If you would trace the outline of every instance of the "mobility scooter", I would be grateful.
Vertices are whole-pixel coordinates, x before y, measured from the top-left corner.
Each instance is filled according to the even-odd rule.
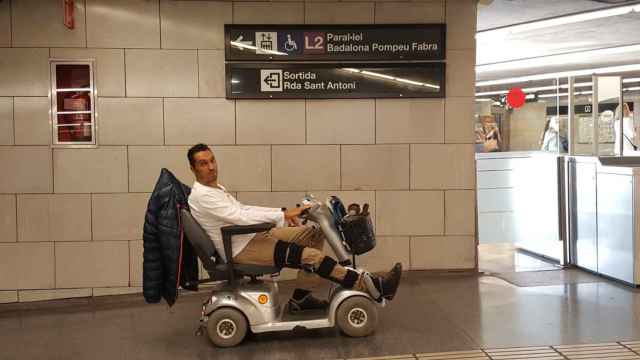
[[[378,319],[378,307],[385,307],[386,300],[380,296],[375,300],[375,289],[372,284],[366,284],[373,290],[372,294],[343,288],[338,285],[333,286],[329,294],[329,305],[327,309],[290,314],[286,300],[281,304],[277,281],[260,279],[264,276],[274,277],[282,270],[276,267],[241,264],[235,264],[231,261],[224,263],[223,258],[230,259],[233,235],[268,231],[274,224],[236,225],[225,226],[221,229],[226,257],[219,256],[210,238],[186,209],[182,209],[180,214],[185,234],[195,250],[210,278],[205,282],[214,282],[212,293],[203,304],[199,326],[196,334],[201,335],[206,331],[211,341],[218,347],[231,347],[240,344],[249,330],[254,333],[277,331],[287,331],[299,328],[313,329],[337,326],[344,334],[354,337],[367,336],[375,330]],[[339,198],[332,196],[323,203],[308,195],[302,202],[312,206],[304,211],[300,217],[305,225],[320,227],[341,265],[355,267],[356,256],[375,248],[375,237],[368,210],[368,204],[364,204],[361,212],[357,204],[350,205],[348,214]],[[365,276],[365,282],[371,277]]]

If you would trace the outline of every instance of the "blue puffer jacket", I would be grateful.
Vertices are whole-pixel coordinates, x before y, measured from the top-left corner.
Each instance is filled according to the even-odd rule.
[[[179,285],[186,289],[197,290],[198,282],[198,266],[196,254],[187,239],[181,236],[179,214],[180,207],[188,207],[187,200],[191,190],[188,186],[183,184],[168,170],[163,168],[148,203],[145,219],[143,237],[144,252],[143,257],[143,293],[145,300],[149,303],[158,303],[163,297],[171,307],[175,302],[178,295],[177,289]]]

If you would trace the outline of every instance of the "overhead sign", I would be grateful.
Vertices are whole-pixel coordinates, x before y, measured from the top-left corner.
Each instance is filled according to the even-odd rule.
[[[445,63],[403,63],[381,64],[372,63],[362,64],[287,64],[249,63],[230,63],[226,65],[226,98],[232,99],[297,98],[433,98],[441,98],[445,96]]]
[[[406,25],[229,25],[225,25],[225,52],[227,61],[259,60],[321,60],[332,61],[355,60],[445,60],[446,24],[408,24]]]
[[[568,105],[561,105],[557,107],[555,106],[550,106],[546,108],[546,116],[563,115],[567,115],[568,109]],[[575,105],[574,110],[574,114],[591,114],[593,111],[592,104],[582,104],[580,105]],[[619,103],[601,103],[598,107],[599,112],[601,113],[608,110],[615,113]],[[633,111],[633,102],[627,102],[628,107],[629,106],[631,111]]]

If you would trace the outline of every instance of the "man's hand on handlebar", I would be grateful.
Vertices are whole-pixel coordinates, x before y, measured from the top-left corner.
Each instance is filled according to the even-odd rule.
[[[299,216],[307,209],[311,207],[311,205],[303,205],[303,206],[285,210],[284,212],[284,216],[285,220],[289,226],[301,226]]]

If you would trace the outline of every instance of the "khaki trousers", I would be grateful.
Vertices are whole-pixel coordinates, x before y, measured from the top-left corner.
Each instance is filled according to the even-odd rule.
[[[316,269],[325,257],[323,250],[325,240],[324,235],[321,230],[308,226],[299,226],[293,227],[274,228],[266,232],[258,233],[253,238],[241,252],[234,257],[234,262],[238,263],[259,265],[274,266],[274,253],[276,242],[280,240],[297,244],[305,247],[302,253],[301,263],[305,265],[311,265]],[[319,278],[317,275],[299,269],[297,277],[297,288],[310,290],[316,283]],[[338,281],[342,281],[348,269],[336,264],[330,276]],[[355,287],[360,287],[360,281],[357,281]]]

